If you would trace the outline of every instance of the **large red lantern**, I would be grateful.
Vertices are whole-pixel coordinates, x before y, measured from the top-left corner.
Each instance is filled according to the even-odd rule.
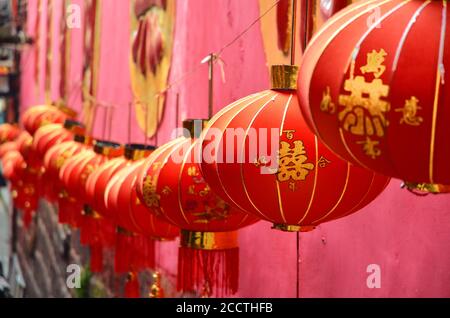
[[[199,148],[196,138],[181,137],[157,149],[147,160],[139,175],[137,188],[141,199],[155,214],[163,217],[169,222],[182,229],[179,253],[178,280],[178,288],[185,291],[202,289],[204,295],[219,295],[235,293],[238,287],[239,266],[238,262],[239,256],[237,240],[237,230],[248,225],[255,223],[257,219],[231,206],[215,194],[203,178],[198,162],[194,160],[196,154],[194,150]],[[185,126],[193,132],[193,121],[186,121]]]
[[[22,116],[22,123],[25,129],[32,135],[41,127],[53,123],[64,123],[65,119],[75,118],[78,114],[67,106],[40,105],[29,108]]]
[[[364,207],[382,192],[389,181],[389,178],[355,166],[339,158],[327,148],[310,132],[300,111],[296,94],[297,66],[274,66],[272,69],[273,89],[252,95],[242,99],[225,108],[212,118],[203,135],[203,152],[204,159],[201,166],[204,177],[214,191],[239,208],[274,224],[274,228],[286,231],[299,231],[304,232],[312,230],[321,223],[340,218],[355,212]]]
[[[386,175],[406,180],[411,187],[418,183],[441,184],[450,184],[450,170],[448,164],[450,157],[450,145],[447,119],[450,115],[450,108],[447,101],[448,85],[444,71],[450,69],[450,56],[447,49],[450,39],[446,23],[449,10],[445,1],[381,1],[371,1],[369,5],[361,1],[341,11],[326,24],[312,40],[303,58],[298,93],[302,109],[311,127],[324,143],[336,153],[352,163]],[[425,185],[424,190],[439,191],[439,187]]]

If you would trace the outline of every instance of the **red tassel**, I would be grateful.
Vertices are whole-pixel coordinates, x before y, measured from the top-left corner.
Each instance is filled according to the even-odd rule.
[[[140,288],[139,281],[136,274],[134,273],[129,273],[126,284],[125,285],[125,297],[128,298],[140,298]]]
[[[179,247],[178,274],[178,290],[186,292],[195,291],[201,291],[202,295],[208,297],[214,295],[217,297],[222,297],[235,294],[238,290],[239,270],[239,248],[219,250],[207,250],[195,249],[184,247]]]
[[[115,273],[125,273],[129,271],[131,264],[130,265],[131,257],[131,246],[132,246],[131,242],[133,237],[126,233],[119,231],[116,235],[115,259]]]
[[[101,245],[93,245],[91,246],[90,247],[90,267],[91,271],[95,273],[99,273],[103,271],[103,249]]]
[[[58,198],[58,212],[59,222],[62,224],[68,224],[75,228],[79,228],[81,221],[80,223],[82,209],[82,205],[78,203],[74,200],[68,197],[64,196]]]
[[[134,251],[133,255],[132,262],[136,267],[141,270],[146,269],[155,269],[155,243],[153,239],[140,235],[135,236]]]
[[[115,245],[115,235],[116,237],[115,228],[113,223],[106,219],[101,217],[95,217],[91,215],[82,215],[80,225],[80,240],[81,244],[85,245],[102,244],[100,245],[105,246],[111,247]]]

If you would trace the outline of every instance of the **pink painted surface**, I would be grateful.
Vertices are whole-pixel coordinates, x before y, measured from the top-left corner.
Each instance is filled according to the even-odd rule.
[[[300,296],[308,297],[450,297],[450,259],[447,255],[450,247],[450,195],[431,196],[420,198],[400,189],[400,181],[394,180],[383,194],[369,206],[353,216],[321,226],[311,233],[301,234]],[[177,3],[174,49],[170,81],[175,81],[183,74],[194,67],[210,52],[218,50],[249,25],[259,15],[258,0],[184,0]],[[240,291],[237,296],[248,297],[296,297],[296,234],[276,232],[270,229],[270,224],[262,222],[241,231]],[[101,69],[99,99],[117,105],[113,122],[112,139],[121,142],[128,142],[128,103],[132,100],[128,67],[129,45],[129,0],[116,1],[103,1]],[[225,64],[226,83],[222,82],[219,70],[217,68],[215,86],[215,111],[237,99],[268,87],[268,70],[266,65],[259,25],[255,25],[248,34],[228,48],[222,55]],[[159,145],[169,140],[175,124],[175,95],[180,94],[181,119],[207,116],[207,70],[205,66],[182,84],[173,87],[168,94],[164,118],[159,132]],[[34,48],[24,51],[22,69],[22,109],[44,101],[44,75],[42,70],[38,89],[34,81]],[[74,30],[73,36],[71,74],[72,85],[76,88],[81,78],[82,52],[82,30]],[[159,243],[163,267],[168,274],[176,275],[177,247],[175,243]],[[369,289],[365,283],[369,274],[365,271],[370,263],[381,266],[381,289]],[[59,57],[54,46],[52,97],[58,97]],[[33,36],[37,0],[29,0],[29,33]],[[144,140],[142,133],[133,120],[131,140],[138,143]],[[95,135],[101,137],[103,126],[102,111],[98,113]],[[74,89],[73,107],[80,110],[79,89]],[[44,52],[41,56],[41,70],[45,69]],[[43,25],[40,31],[43,36],[47,30]],[[59,6],[61,1],[53,1]],[[82,4],[81,0],[72,2]]]

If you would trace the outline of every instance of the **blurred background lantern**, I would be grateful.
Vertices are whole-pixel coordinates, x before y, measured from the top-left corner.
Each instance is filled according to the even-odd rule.
[[[94,272],[101,272],[103,268],[103,248],[113,246],[115,235],[115,229],[110,220],[104,218],[88,204],[89,200],[86,191],[86,183],[89,176],[101,165],[110,159],[123,155],[123,147],[118,144],[106,141],[95,141],[94,150],[88,149],[66,160],[60,171],[60,179],[69,195],[84,206],[83,213],[79,216],[80,238],[81,244],[90,246],[91,255],[91,270]]]
[[[23,215],[23,221],[25,228],[28,228],[31,223],[33,216],[37,209],[39,197],[35,181],[35,175],[28,167],[23,155],[18,150],[12,150],[4,155],[2,158],[3,173],[6,179],[10,180],[10,189],[13,199],[14,207],[22,211]]]
[[[352,5],[336,14],[314,38],[305,53],[300,73],[298,94],[303,112],[311,128],[330,149],[352,163],[386,175],[405,180],[407,186],[428,191],[439,191],[447,188],[425,184],[450,184],[450,171],[447,163],[450,159],[450,149],[447,119],[450,115],[450,109],[447,105],[448,91],[444,70],[449,68],[450,59],[445,49],[449,44],[450,36],[446,29],[446,19],[448,8],[445,1],[372,1],[368,7],[363,1]]]
[[[200,167],[195,158],[197,154],[195,150],[199,150],[197,139],[192,135],[179,138],[157,149],[147,160],[139,176],[138,183],[142,190],[141,197],[148,208],[174,225],[182,229],[181,234],[178,265],[178,289],[185,291],[201,290],[203,296],[231,294],[237,292],[239,273],[239,254],[237,236],[237,230],[248,225],[255,223],[257,219],[231,206],[214,193],[201,174]],[[193,133],[194,120],[183,122],[186,129]]]
[[[201,167],[205,179],[214,191],[242,210],[274,224],[274,228],[287,231],[310,231],[321,223],[340,218],[355,212],[367,205],[381,193],[389,182],[389,178],[355,166],[339,158],[319,142],[318,138],[309,130],[301,114],[296,94],[297,66],[277,65],[272,68],[272,89],[246,97],[225,108],[212,118],[202,136],[202,145],[205,156],[211,153],[211,160],[203,160]]]
[[[14,140],[18,137],[21,132],[20,128],[16,125],[8,124],[10,123],[0,124],[0,145],[4,144],[5,142],[9,142]]]
[[[156,240],[173,240],[178,234],[179,230],[161,218],[155,216],[142,204],[136,194],[136,185],[137,175],[145,160],[154,150],[154,147],[134,144],[132,145],[127,145],[125,149],[125,155],[131,164],[120,171],[109,182],[104,194],[105,203],[109,211],[114,215],[114,219],[118,227],[117,233],[116,250],[116,258],[115,267],[117,272],[126,272],[132,270],[139,270],[145,268],[155,268],[155,249],[154,245]]]
[[[40,182],[42,195],[50,202],[56,202],[58,193],[58,190],[52,182],[47,182],[54,176],[50,176],[51,172],[47,172],[44,165],[44,158],[49,149],[55,145],[60,144],[63,142],[73,140],[74,137],[73,132],[75,131],[84,133],[84,125],[74,120],[65,120],[64,124],[50,124],[40,127],[34,134],[32,148],[40,163],[42,171],[42,182]]]
[[[68,141],[52,146],[46,153],[44,159],[44,165],[46,173],[46,177],[50,183],[54,185],[53,189],[54,193],[48,195],[52,197],[57,196],[58,214],[59,222],[63,224],[68,224],[74,227],[78,227],[83,204],[71,196],[70,196],[59,178],[60,171],[67,160],[81,152],[86,150],[92,144],[92,139],[84,134],[84,129],[79,128],[74,131],[73,140]]]
[[[25,129],[32,135],[42,126],[52,123],[64,123],[65,119],[74,118],[78,115],[76,112],[68,107],[64,106],[42,105],[32,107],[25,111],[21,117],[21,121]]]

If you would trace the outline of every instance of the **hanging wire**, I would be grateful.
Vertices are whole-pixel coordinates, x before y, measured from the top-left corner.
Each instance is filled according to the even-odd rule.
[[[128,120],[127,124],[128,126],[128,137],[127,135],[128,144],[131,144],[131,134],[132,116],[132,111],[133,103],[131,102],[129,102],[128,107]]]
[[[268,9],[257,18],[248,26],[234,38],[215,53],[210,54],[209,58],[213,58],[213,62],[217,62],[220,58],[224,51],[234,44],[241,38],[249,32],[252,28],[255,25],[283,0],[276,0]],[[166,92],[175,86],[189,78],[198,72],[202,67],[204,63],[205,58],[204,60],[182,75],[177,79],[166,85],[165,89],[156,94],[157,96]]]
[[[300,234],[298,231],[296,234],[296,252],[297,250],[296,259],[296,298],[300,298],[300,261],[301,263],[300,254]]]

